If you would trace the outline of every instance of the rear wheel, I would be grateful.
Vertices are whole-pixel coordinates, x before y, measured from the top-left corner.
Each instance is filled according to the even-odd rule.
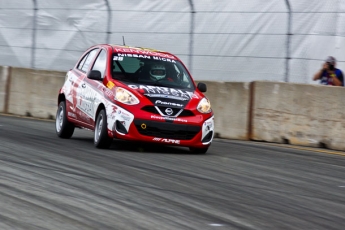
[[[199,148],[189,147],[191,148],[189,148],[192,153],[199,154],[205,154],[208,150],[209,147]]]
[[[69,122],[67,118],[66,108],[66,104],[65,101],[61,101],[58,108],[56,116],[56,132],[59,137],[62,138],[68,139],[69,138],[73,135],[75,127],[73,123]]]
[[[109,148],[112,142],[112,137],[111,139],[108,135],[107,126],[107,120],[106,113],[104,109],[102,109],[99,113],[96,120],[94,138],[94,145],[98,148],[103,148],[101,149],[108,148]]]

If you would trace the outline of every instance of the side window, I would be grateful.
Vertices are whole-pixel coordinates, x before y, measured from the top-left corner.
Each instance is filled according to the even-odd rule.
[[[189,81],[185,73],[185,72],[182,71],[181,73],[181,70],[175,65],[174,64],[174,68],[176,72],[178,77],[179,77],[180,81],[182,81],[186,83],[189,83]]]
[[[104,78],[104,74],[105,74],[107,56],[105,51],[103,49],[98,56],[96,60],[92,69],[93,70],[99,70],[101,73],[102,78]]]
[[[82,60],[78,66],[78,69],[83,70],[81,71],[87,72],[91,63],[91,62],[96,54],[97,54],[98,50],[99,49],[95,49],[91,51],[87,54],[85,56]]]
[[[89,54],[90,53],[87,53],[80,62],[77,68],[81,70],[83,65],[84,65],[85,61],[87,58]]]

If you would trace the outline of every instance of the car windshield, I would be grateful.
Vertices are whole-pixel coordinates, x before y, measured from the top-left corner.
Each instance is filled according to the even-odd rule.
[[[194,90],[194,86],[192,82],[191,78],[188,73],[184,67],[179,61],[171,59],[158,57],[154,56],[140,55],[130,54],[122,54],[114,54],[112,60],[112,70],[113,78],[120,81],[132,83],[136,83],[143,84],[173,88],[190,89]]]

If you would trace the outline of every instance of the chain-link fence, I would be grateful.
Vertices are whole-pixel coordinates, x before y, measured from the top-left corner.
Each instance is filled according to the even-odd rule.
[[[191,71],[195,80],[242,81],[265,80],[310,83],[313,73],[320,69],[322,61],[330,54],[338,59],[338,68],[345,69],[344,37],[345,33],[345,1],[337,0],[221,0],[217,1],[205,0],[201,1],[189,0],[129,0],[63,0],[57,1],[35,0],[0,0],[0,65],[6,65],[22,67],[65,71],[71,68],[86,48],[98,43],[122,44],[124,36],[126,45],[152,48],[169,51],[180,57]]]

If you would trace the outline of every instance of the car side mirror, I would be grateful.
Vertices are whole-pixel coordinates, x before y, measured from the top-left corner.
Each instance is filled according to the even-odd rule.
[[[103,80],[101,74],[102,73],[98,70],[92,70],[87,73],[87,78],[95,80],[99,80],[99,81]]]
[[[198,89],[202,92],[206,92],[207,91],[207,87],[205,83],[199,82],[197,86]]]

